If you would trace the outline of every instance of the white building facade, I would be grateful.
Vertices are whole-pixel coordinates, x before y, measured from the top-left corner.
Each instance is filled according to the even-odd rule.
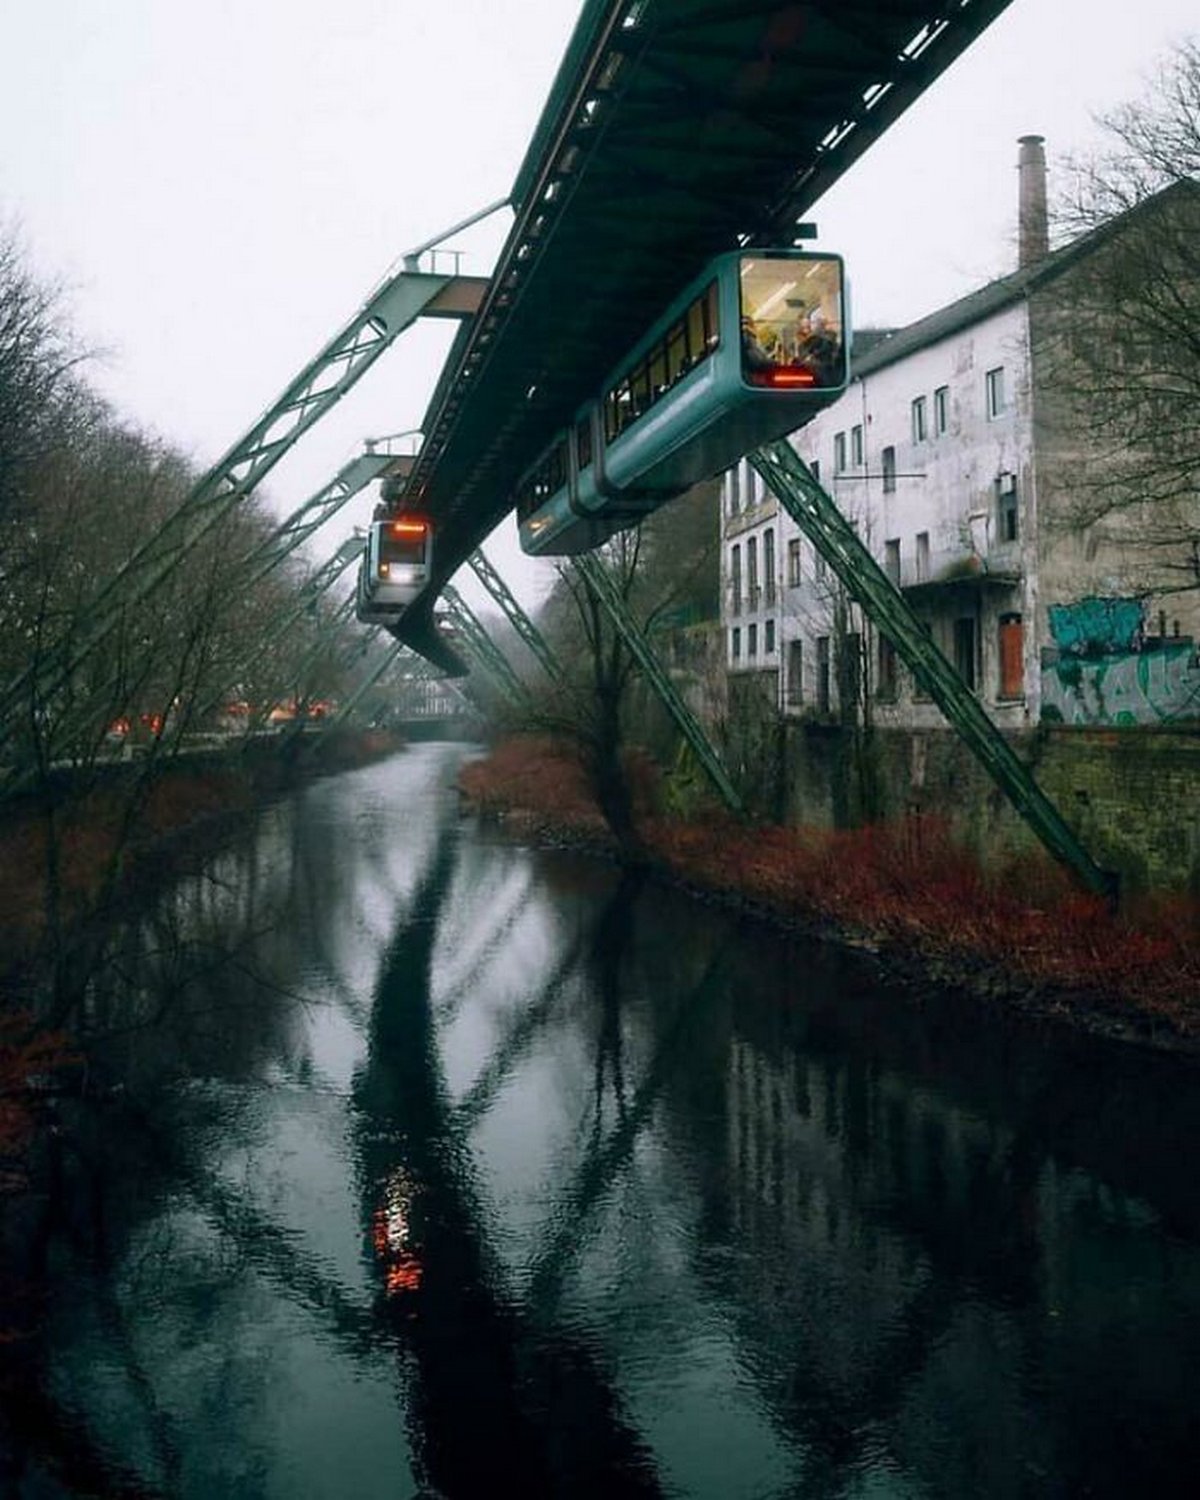
[[[1036,489],[1026,304],[1019,298],[948,332],[906,330],[869,353],[845,394],[792,437],[793,444],[857,530],[879,564],[905,594],[941,649],[1002,723],[1017,725],[1038,715],[1039,672],[1034,633],[1025,627],[1036,615]],[[915,726],[940,723],[939,711],[922,699],[886,641],[865,620],[786,512],[763,493],[761,482],[745,462],[725,476],[723,553],[729,671],[771,673],[780,710],[818,718],[837,715],[868,694],[875,721]]]

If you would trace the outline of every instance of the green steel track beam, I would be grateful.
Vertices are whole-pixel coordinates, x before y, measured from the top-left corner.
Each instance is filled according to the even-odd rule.
[[[347,462],[327,485],[303,503],[272,532],[244,554],[237,564],[237,569],[252,569],[247,578],[237,578],[237,588],[251,588],[267,576],[368,484],[384,476],[395,461],[390,455],[368,452],[356,456]]]
[[[670,714],[721,798],[732,811],[739,814],[744,812],[743,803],[700,723],[692,713],[631,613],[607,569],[595,554],[582,554],[572,560],[577,571],[605,608],[614,626],[637,661],[645,677]]]
[[[511,593],[501,577],[479,548],[468,556],[468,562],[479,580],[502,611],[520,638],[529,648],[553,682],[560,682],[563,676],[562,669],[550,646]]]
[[[529,707],[529,696],[527,690],[501,650],[490,638],[482,624],[452,585],[447,585],[440,596],[446,607],[448,619],[458,628],[468,649],[490,677],[497,688],[517,706]]]
[[[462,319],[474,316],[486,287],[486,280],[420,271],[416,251],[406,256],[399,271],[389,275],[334,338],[308,363],[275,402],[195,485],[183,502],[103,585],[91,605],[92,613],[79,641],[64,646],[46,665],[43,692],[48,697],[97,651],[113,630],[122,611],[144,602],[153,590],[163,584],[191,548],[252,491],[307,430],[332,408],[406,329],[422,315]],[[0,699],[0,720],[5,736],[29,685],[33,669],[27,669],[8,685]],[[462,228],[500,207],[497,203],[455,228]]]
[[[202,722],[222,701],[244,671],[250,659],[273,647],[280,638],[323,597],[349,567],[357,563],[363,545],[362,538],[349,538],[338,551],[304,581],[287,608],[280,611],[273,622],[252,643],[230,671],[230,678],[221,689],[205,699],[196,710],[196,719]]]
[[[1076,875],[1088,890],[1112,900],[1117,894],[1117,875],[1098,867],[981,706],[977,698],[939,650],[903,596],[879,566],[847,520],[786,439],[760,447],[748,459],[871,621],[888,637],[919,683],[1050,853]]]
[[[331,719],[320,721],[320,727],[324,731],[339,727],[356,710],[357,706],[388,670],[407,649],[402,642],[393,642],[392,647]],[[372,636],[379,635],[379,629],[370,632]]]
[[[348,625],[353,613],[355,598],[349,595],[325,621],[315,641],[295,670],[296,679],[302,678],[323,652],[327,651],[336,640],[338,633]],[[343,654],[347,658],[366,651],[369,642],[379,633],[376,628],[365,637],[355,635],[347,637],[347,648]],[[248,732],[257,729],[281,703],[282,699],[274,699],[263,704],[248,722]]]

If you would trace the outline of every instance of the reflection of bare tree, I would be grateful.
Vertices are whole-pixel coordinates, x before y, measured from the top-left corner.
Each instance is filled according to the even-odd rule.
[[[593,943],[593,964],[600,1010],[600,1023],[597,1036],[594,1076],[594,1110],[593,1145],[599,1142],[603,1124],[606,1078],[611,1077],[611,1088],[619,1120],[624,1122],[626,1109],[621,1011],[621,966],[637,897],[644,885],[644,877],[635,869],[626,873],[602,912]]]

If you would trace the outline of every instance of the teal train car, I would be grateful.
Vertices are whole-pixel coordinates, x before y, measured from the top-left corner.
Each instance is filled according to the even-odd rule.
[[[571,555],[590,550],[696,483],[725,469],[751,449],[796,429],[841,393],[848,380],[848,337],[844,269],[840,257],[788,249],[742,250],[718,256],[684,291],[605,382],[599,395],[578,411],[571,427],[560,434],[519,481],[514,499],[522,548],[533,555]]]

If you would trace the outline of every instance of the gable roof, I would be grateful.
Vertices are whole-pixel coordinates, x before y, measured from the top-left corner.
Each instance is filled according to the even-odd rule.
[[[853,376],[858,379],[905,358],[987,318],[1048,283],[1095,250],[1134,217],[1192,193],[1200,197],[1200,186],[1188,179],[1170,185],[1120,215],[1042,257],[1032,265],[1006,275],[907,326],[874,345],[853,362]]]

